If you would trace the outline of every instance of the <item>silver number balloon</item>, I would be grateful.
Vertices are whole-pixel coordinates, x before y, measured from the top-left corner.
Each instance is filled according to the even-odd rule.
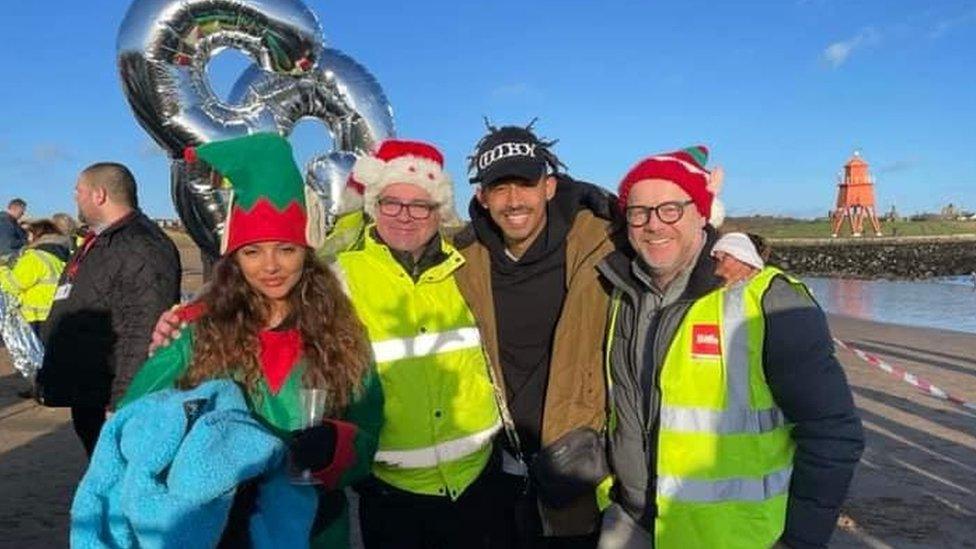
[[[179,158],[184,147],[264,131],[276,131],[287,137],[301,118],[321,119],[333,138],[333,152],[315,157],[307,167],[306,182],[325,210],[319,218],[325,231],[342,208],[342,191],[356,153],[370,150],[378,142],[394,135],[392,108],[377,81],[362,65],[338,50],[324,48],[316,16],[297,0],[136,0],[128,11],[119,34],[119,65],[125,93],[141,125],[174,157],[171,172],[171,192],[176,209],[195,242],[210,255],[218,255],[220,234],[227,212],[227,195],[214,184],[214,173],[199,165],[189,166]],[[219,100],[206,79],[206,63],[224,48],[236,48],[250,55],[256,62],[239,78],[226,102]]]
[[[299,78],[292,78],[268,71],[255,64],[249,67],[231,89],[229,100],[237,104],[265,104],[271,110],[278,129],[282,134],[288,135],[300,119],[308,117],[322,120],[328,128],[335,144],[334,149],[355,152],[370,151],[376,143],[394,135],[394,126],[392,109],[382,89],[372,74],[352,58],[337,49],[326,48],[317,56],[321,61],[317,68]]]
[[[327,220],[331,222],[344,207],[341,201],[342,190],[354,160],[354,153],[369,152],[379,142],[395,135],[392,109],[380,85],[369,71],[346,54],[336,49],[326,48],[319,54],[320,66],[307,75],[297,78],[279,75],[262,69],[256,65],[249,67],[233,87],[229,97],[230,102],[245,104],[265,103],[272,112],[279,132],[287,136],[302,118],[320,119],[328,129],[333,141],[333,151],[312,159],[306,167],[306,182],[327,206],[328,212]]]
[[[227,104],[215,95],[207,79],[206,67],[211,58],[227,47],[237,49],[249,55],[264,69],[280,74],[301,74],[314,68],[323,43],[316,16],[298,0],[135,0],[127,12],[118,36],[118,64],[125,94],[141,125],[174,157],[179,157],[185,147],[244,135],[258,131],[274,131],[275,127],[263,104]]]

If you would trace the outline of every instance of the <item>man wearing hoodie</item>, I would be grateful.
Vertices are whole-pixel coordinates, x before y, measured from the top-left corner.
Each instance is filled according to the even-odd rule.
[[[554,142],[541,141],[529,127],[490,127],[471,160],[472,182],[479,185],[469,209],[471,224],[454,239],[466,263],[457,273],[458,284],[478,323],[500,398],[505,428],[502,459],[507,484],[504,532],[508,547],[594,547],[599,524],[593,489],[606,468],[596,434],[605,426],[605,382],[602,353],[608,295],[599,282],[596,264],[614,248],[613,196],[599,187],[574,180],[558,171],[561,164],[549,148]],[[559,468],[557,456],[568,457],[574,471]]]

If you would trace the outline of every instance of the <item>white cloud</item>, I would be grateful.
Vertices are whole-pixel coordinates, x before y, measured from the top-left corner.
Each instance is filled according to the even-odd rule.
[[[930,36],[935,39],[940,38],[952,29],[970,24],[976,23],[976,9],[973,9],[960,15],[943,19],[937,22],[931,31]]]
[[[854,51],[866,47],[878,44],[881,38],[881,34],[872,27],[867,27],[854,36],[846,40],[836,42],[829,45],[823,52],[822,56],[824,60],[834,68],[840,67],[846,61]]]

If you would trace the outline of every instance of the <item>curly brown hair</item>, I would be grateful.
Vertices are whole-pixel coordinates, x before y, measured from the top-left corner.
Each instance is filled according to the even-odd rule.
[[[291,318],[295,319],[302,338],[305,367],[303,385],[309,388],[323,388],[329,391],[329,401],[334,410],[341,410],[351,401],[360,389],[370,361],[370,350],[365,328],[354,312],[353,307],[335,275],[316,260],[311,250],[306,251],[301,277],[288,296]],[[263,375],[259,362],[259,347],[258,333],[264,328],[270,309],[265,299],[246,282],[242,270],[232,256],[225,256],[216,263],[211,287],[203,298],[208,312],[195,324],[193,357],[189,367],[178,383],[183,388],[193,387],[206,380],[221,377],[231,377],[242,383],[253,396]]]

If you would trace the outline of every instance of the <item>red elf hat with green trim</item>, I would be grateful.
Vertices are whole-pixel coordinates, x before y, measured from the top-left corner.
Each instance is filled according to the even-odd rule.
[[[309,247],[308,220],[304,180],[294,160],[291,147],[287,140],[274,133],[260,133],[239,138],[210,143],[185,150],[184,157],[187,162],[203,161],[230,182],[232,190],[228,217],[225,223],[221,241],[221,255],[228,255],[244,245],[268,241],[287,242]]]
[[[693,201],[696,208],[702,217],[715,227],[719,227],[724,219],[724,208],[717,196],[721,190],[723,173],[720,168],[709,171],[706,167],[709,152],[706,146],[699,145],[672,152],[657,154],[641,160],[625,175],[618,188],[619,206],[622,211],[626,209],[630,192],[633,186],[638,182],[649,179],[660,179],[673,182],[685,191]]]

